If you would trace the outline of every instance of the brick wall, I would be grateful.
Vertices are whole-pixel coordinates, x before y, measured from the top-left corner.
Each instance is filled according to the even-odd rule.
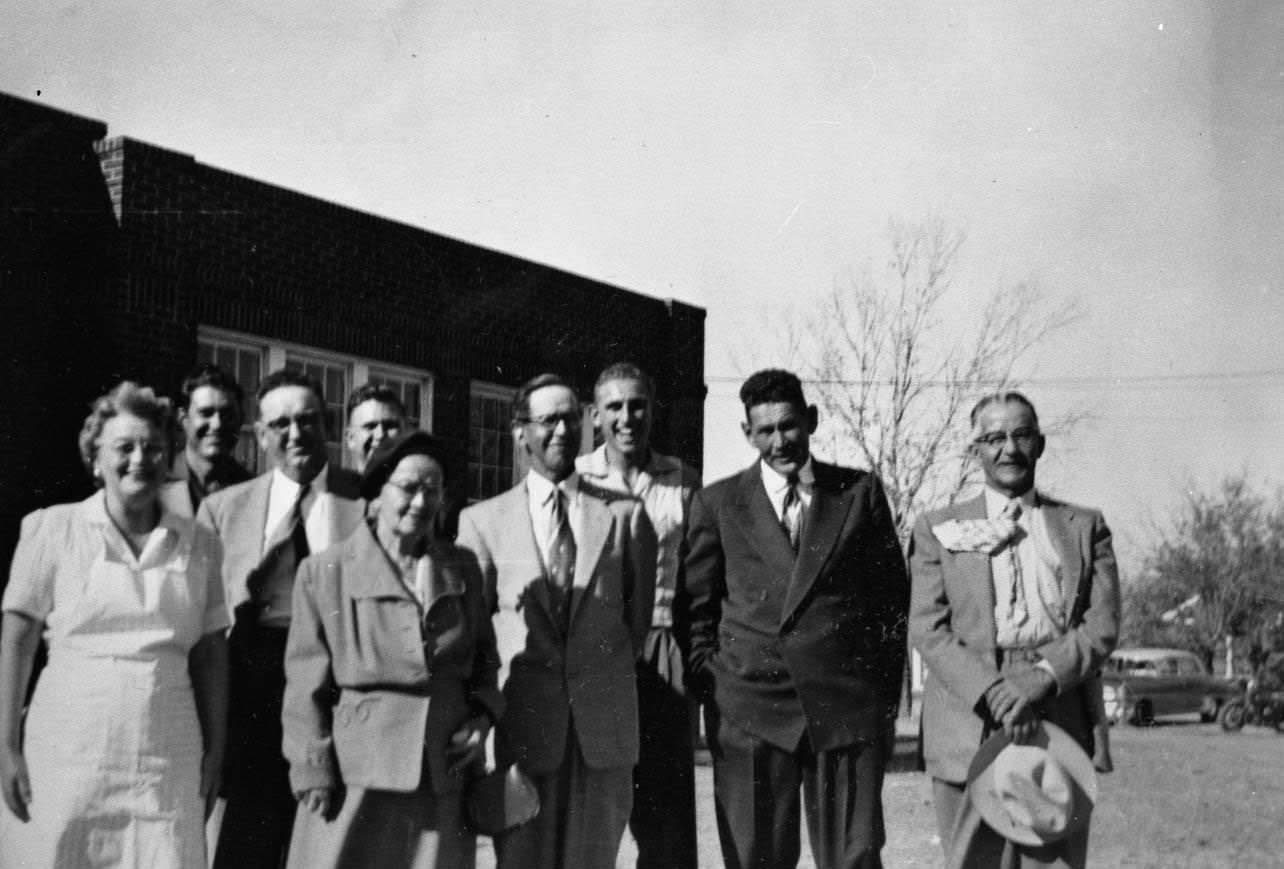
[[[121,367],[170,386],[195,355],[196,324],[231,329],[432,371],[437,378],[434,429],[461,448],[467,433],[467,397],[470,378],[514,385],[543,370],[555,370],[572,380],[587,397],[597,373],[608,362],[629,358],[653,373],[664,388],[656,445],[701,463],[703,383],[703,310],[651,298],[206,166],[188,156],[120,137],[98,146],[105,174],[120,179],[110,188],[128,260],[116,315]]]
[[[588,399],[598,370],[610,362],[630,359],[652,373],[659,386],[656,447],[702,465],[704,310],[649,297],[203,165],[193,157],[127,138],[105,139],[105,125],[0,93],[0,337],[12,411],[0,418],[0,559],[15,539],[18,517],[34,507],[85,494],[88,483],[76,460],[75,439],[89,401],[125,377],[173,392],[196,357],[198,325],[224,328],[430,371],[435,376],[434,427],[465,461],[470,379],[514,386],[541,371],[558,371]]]

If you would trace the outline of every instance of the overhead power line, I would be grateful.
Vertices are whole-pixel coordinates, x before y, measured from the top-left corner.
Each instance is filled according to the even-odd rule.
[[[1185,374],[1119,376],[1021,378],[1013,378],[1020,383],[1036,386],[1190,385],[1201,381],[1224,382],[1253,380],[1284,377],[1284,368],[1232,372],[1209,372]],[[861,385],[890,386],[894,383],[889,379],[872,380],[856,378],[812,378],[801,377],[802,383],[814,385],[851,386]],[[746,377],[727,375],[712,375],[705,378],[707,383],[741,383]],[[943,379],[921,380],[924,385],[940,387],[962,385],[962,381]],[[997,386],[1006,381],[982,381],[980,385],[992,385]]]

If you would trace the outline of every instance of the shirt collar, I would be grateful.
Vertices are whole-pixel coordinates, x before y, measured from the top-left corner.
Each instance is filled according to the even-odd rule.
[[[987,517],[999,517],[1011,499],[1008,495],[992,488],[987,485],[984,489],[984,493]],[[1038,507],[1038,500],[1036,494],[1036,490],[1032,487],[1016,499],[1021,503],[1023,510],[1028,511]]]
[[[577,460],[577,472],[584,476],[601,479],[612,476],[613,470],[607,460],[605,444]],[[675,472],[682,468],[678,459],[658,453],[652,448],[647,465],[641,470],[653,477]]]
[[[283,473],[280,469],[276,467],[273,471],[272,487],[282,491],[295,492],[302,486]],[[312,492],[319,494],[328,491],[328,462],[307,485]]]
[[[547,478],[533,470],[529,470],[527,475],[526,484],[532,503],[540,505],[547,503],[552,494],[554,488],[559,488],[572,499],[578,489],[578,473],[574,472],[560,483],[555,484]]]
[[[88,523],[100,526],[104,529],[115,526],[106,510],[106,498],[105,491],[100,488],[84,502],[84,516]],[[158,495],[157,502],[160,512],[157,527],[176,534],[181,533],[185,524],[191,522],[189,518],[168,509],[164,499]]]
[[[759,461],[764,486],[769,493],[778,493],[788,488],[789,482],[788,478],[777,471],[764,461]],[[797,474],[798,481],[804,488],[810,489],[814,484],[813,458],[809,455],[807,460]]]

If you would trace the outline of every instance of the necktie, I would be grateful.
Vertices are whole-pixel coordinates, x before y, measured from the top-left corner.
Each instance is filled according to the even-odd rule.
[[[247,587],[251,601],[255,606],[255,618],[260,624],[287,625],[291,607],[293,579],[299,563],[309,554],[310,548],[307,540],[303,512],[303,502],[310,487],[301,487],[289,514],[280,522],[268,543],[263,559],[247,578]]]
[[[564,629],[569,629],[575,564],[577,549],[566,506],[566,495],[560,488],[556,488],[551,499],[550,539],[547,562],[550,576],[558,601],[559,615]]]
[[[1009,605],[1012,623],[1017,626],[1024,624],[1028,618],[1028,609],[1024,586],[1021,562],[1017,551],[1020,534],[1018,530],[1008,542],[1006,551],[1010,566],[1011,582]],[[1022,513],[1022,508],[1018,499],[1011,499],[1001,513],[1000,518],[1010,521],[1015,527]]]
[[[798,491],[798,481],[796,477],[790,477],[782,504],[781,520],[790,541],[791,546],[796,553],[799,547],[801,533],[802,517],[801,501]]]
[[[291,528],[289,537],[294,553],[296,567],[305,558],[311,553],[306,534],[305,519],[303,513],[303,502],[311,487],[307,486],[302,486],[291,512]]]

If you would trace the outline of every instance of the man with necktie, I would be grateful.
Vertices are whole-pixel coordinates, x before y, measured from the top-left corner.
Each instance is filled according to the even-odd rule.
[[[632,804],[632,773],[639,749],[635,664],[651,623],[657,555],[655,534],[640,502],[589,486],[574,473],[581,435],[582,408],[572,387],[558,376],[545,373],[522,385],[514,401],[513,438],[530,463],[529,473],[515,488],[461,512],[457,546],[476,555],[482,571],[487,605],[492,614],[501,664],[499,679],[507,710],[495,727],[495,759],[500,768],[515,763],[535,782],[542,808],[534,820],[497,837],[496,848],[500,869],[613,869]]]
[[[912,586],[910,634],[926,665],[922,713],[922,749],[927,772],[931,775],[940,838],[951,866],[1084,866],[1086,861],[1088,825],[1064,840],[1035,849],[1008,841],[978,819],[965,788],[969,765],[984,739],[1001,728],[1018,743],[1033,738],[1042,719],[1061,726],[1091,755],[1093,750],[1092,724],[1100,690],[1094,676],[1116,644],[1119,615],[1119,587],[1110,531],[1099,512],[1053,499],[1035,490],[1035,471],[1046,445],[1033,404],[1019,392],[983,397],[973,409],[971,454],[981,467],[985,485],[981,496],[923,515],[915,525],[910,551]]]
[[[882,485],[874,474],[819,462],[810,455],[809,440],[817,426],[817,409],[807,404],[797,376],[773,368],[752,374],[739,391],[746,415],[741,428],[760,458],[752,466],[697,493],[692,503],[686,567],[691,642],[689,682],[706,705],[706,730],[713,760],[716,812],[724,862],[731,869],[796,867],[800,854],[800,814],[805,811],[811,848],[817,867],[880,867],[884,835],[881,795],[884,769],[892,744],[904,662],[908,584],[901,550]]]
[[[637,869],[696,869],[697,861],[693,725],[693,705],[685,690],[684,640],[675,631],[675,600],[685,595],[682,568],[690,501],[701,482],[698,473],[679,459],[653,450],[650,439],[655,389],[651,377],[631,363],[616,363],[602,370],[595,385],[593,419],[604,441],[598,449],[577,459],[576,466],[582,480],[641,501],[659,539],[655,605],[638,671],[640,758],[634,772],[634,802],[629,826],[638,847]]]
[[[259,416],[255,429],[270,470],[255,479],[211,494],[202,502],[197,518],[217,533],[224,548],[222,571],[227,600],[234,613],[229,645],[229,727],[221,822],[211,826],[215,867],[278,867],[284,863],[296,808],[282,751],[281,701],[284,689],[284,647],[290,621],[295,570],[303,558],[351,535],[365,514],[355,477],[328,464],[323,395],[320,383],[300,372],[282,369],[265,376],[257,393]]]

